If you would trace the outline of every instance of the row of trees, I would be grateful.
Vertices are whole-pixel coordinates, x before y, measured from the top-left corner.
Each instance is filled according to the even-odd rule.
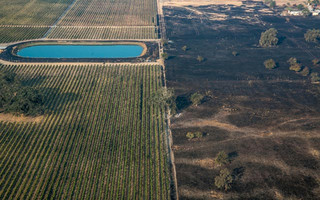
[[[259,44],[260,46],[265,48],[268,47],[272,47],[277,45],[279,41],[278,36],[277,37],[278,32],[275,28],[271,28],[261,33],[261,38],[260,36]],[[318,43],[320,39],[320,29],[309,29],[304,35],[305,41],[308,42]]]
[[[39,115],[44,113],[44,96],[37,90],[31,87],[22,85],[20,80],[17,77],[15,73],[10,72],[0,71],[0,113],[12,113],[17,115],[21,114],[33,116]]]

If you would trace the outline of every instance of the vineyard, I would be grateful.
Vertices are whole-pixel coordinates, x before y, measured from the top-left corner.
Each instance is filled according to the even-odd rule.
[[[139,27],[126,26],[124,27],[110,27],[58,27],[54,28],[52,32],[48,36],[47,38],[52,39],[97,39],[95,40],[104,39],[158,39],[158,32],[156,27],[141,26]]]
[[[69,4],[71,4],[72,0],[0,0],[0,24],[3,25],[52,25],[60,16],[65,11]]]
[[[6,43],[24,40],[35,39],[41,38],[48,30],[50,28],[46,27],[0,27],[0,43]]]
[[[69,10],[65,17],[58,22],[57,26],[150,26],[157,25],[157,1],[155,0],[91,0],[77,0],[73,7]]]
[[[169,173],[165,139],[164,107],[152,103],[151,95],[163,86],[161,66],[128,66],[118,65],[114,66],[96,65],[83,66],[43,65],[28,66],[24,65],[9,66],[5,65],[2,69],[16,72],[24,84],[38,88],[47,95],[46,108],[46,113],[40,122],[27,122],[23,123],[0,121],[0,199],[143,199],[166,199],[170,198],[169,189]]]

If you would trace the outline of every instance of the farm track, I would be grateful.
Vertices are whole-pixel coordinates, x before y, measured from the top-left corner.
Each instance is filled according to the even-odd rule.
[[[0,199],[33,199],[37,198],[44,199],[50,198],[59,199],[130,199],[143,197],[147,199],[170,199],[169,177],[170,175],[167,157],[165,126],[165,108],[158,106],[150,101],[151,95],[163,85],[161,67],[156,65],[140,66],[130,66],[116,65],[112,66],[94,65],[75,66],[53,65],[4,65],[2,69],[16,72],[26,84],[43,90],[48,98],[47,105],[47,114],[40,123],[18,123],[0,122],[0,147],[3,151],[0,155]]]

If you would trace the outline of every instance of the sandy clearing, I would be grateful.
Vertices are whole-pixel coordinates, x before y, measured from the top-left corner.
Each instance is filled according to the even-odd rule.
[[[32,122],[37,123],[41,122],[44,117],[45,116],[39,116],[35,117],[25,116],[24,115],[16,116],[12,114],[8,114],[0,113],[0,121],[6,122],[10,122],[15,123],[13,122],[20,123],[25,123]]]

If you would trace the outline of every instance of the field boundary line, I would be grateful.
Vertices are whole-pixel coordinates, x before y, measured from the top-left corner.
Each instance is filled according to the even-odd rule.
[[[74,0],[60,16],[50,28],[44,35],[43,38],[46,38],[52,31],[57,24],[65,17],[68,12],[75,4],[78,0]]]

